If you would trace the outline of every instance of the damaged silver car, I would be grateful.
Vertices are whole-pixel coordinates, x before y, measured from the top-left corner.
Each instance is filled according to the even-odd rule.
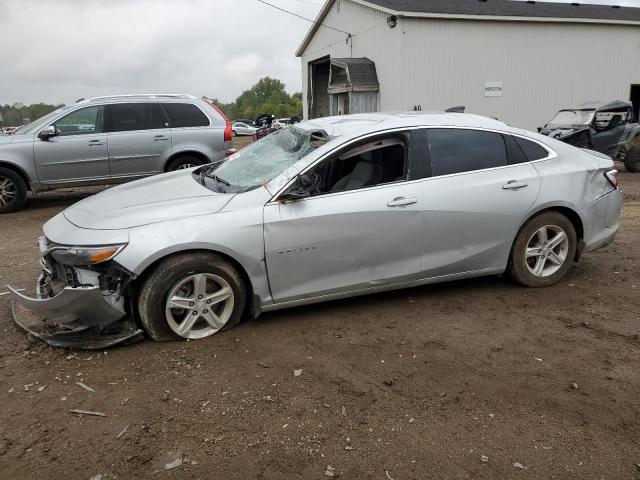
[[[40,245],[43,272],[37,283],[37,298],[30,298],[12,290],[15,320],[26,330],[53,345],[97,348],[134,341],[146,334],[157,340],[200,339],[236,325],[242,318],[281,308],[430,283],[508,272],[520,284],[531,287],[548,287],[559,281],[582,254],[610,244],[617,232],[622,201],[611,159],[603,154],[585,150],[481,116],[457,113],[365,114],[311,120],[275,132],[220,163],[162,175],[116,187],[79,202],[46,223]]]

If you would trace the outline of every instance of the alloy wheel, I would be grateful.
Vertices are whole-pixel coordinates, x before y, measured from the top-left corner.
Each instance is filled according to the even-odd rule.
[[[18,188],[15,182],[9,178],[0,176],[0,207],[5,207],[9,205],[17,198],[18,192]]]
[[[569,248],[569,239],[566,232],[560,227],[556,225],[547,225],[538,229],[529,239],[525,252],[525,262],[528,269],[531,274],[537,277],[545,278],[553,275],[564,265],[567,260]]]
[[[172,331],[181,337],[189,339],[200,339],[214,334],[221,330],[229,320],[233,312],[234,306],[234,295],[230,284],[220,276],[208,273],[200,273],[191,275],[177,282],[170,290],[165,303],[165,313],[167,322]]]

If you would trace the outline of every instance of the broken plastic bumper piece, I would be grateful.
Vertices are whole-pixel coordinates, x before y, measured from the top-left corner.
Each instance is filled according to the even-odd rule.
[[[12,297],[12,309],[15,322],[28,333],[54,347],[73,348],[91,350],[101,349],[116,345],[133,343],[143,338],[143,333],[132,319],[128,318],[126,312],[117,305],[111,304],[103,295],[98,286],[77,288],[67,287],[51,298],[30,298],[9,287]]]

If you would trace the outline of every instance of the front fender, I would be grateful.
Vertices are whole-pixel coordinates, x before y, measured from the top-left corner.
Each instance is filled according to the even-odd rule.
[[[271,299],[264,256],[264,244],[262,214],[262,206],[241,211],[220,213],[187,218],[132,228],[129,234],[129,245],[113,259],[125,268],[138,276],[143,274],[156,262],[170,255],[203,250],[222,254],[230,258],[242,268],[249,279],[254,294],[260,297],[262,304],[269,303]]]

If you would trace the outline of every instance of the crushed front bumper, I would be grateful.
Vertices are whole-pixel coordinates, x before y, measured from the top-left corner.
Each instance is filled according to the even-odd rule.
[[[15,322],[28,333],[54,347],[73,348],[91,350],[101,349],[120,344],[128,344],[143,339],[143,332],[126,311],[123,292],[132,278],[131,274],[114,264],[104,264],[97,267],[81,267],[63,266],[48,255],[52,250],[44,237],[39,241],[43,271],[37,283],[35,298],[27,297],[8,285],[12,298],[12,311]]]
[[[55,347],[72,348],[91,350],[102,349],[116,345],[133,343],[143,338],[143,333],[132,319],[124,318],[128,315],[105,300],[99,287],[77,288],[67,287],[55,297],[43,299],[28,297],[8,286],[12,296],[12,312],[16,324],[35,337]]]

